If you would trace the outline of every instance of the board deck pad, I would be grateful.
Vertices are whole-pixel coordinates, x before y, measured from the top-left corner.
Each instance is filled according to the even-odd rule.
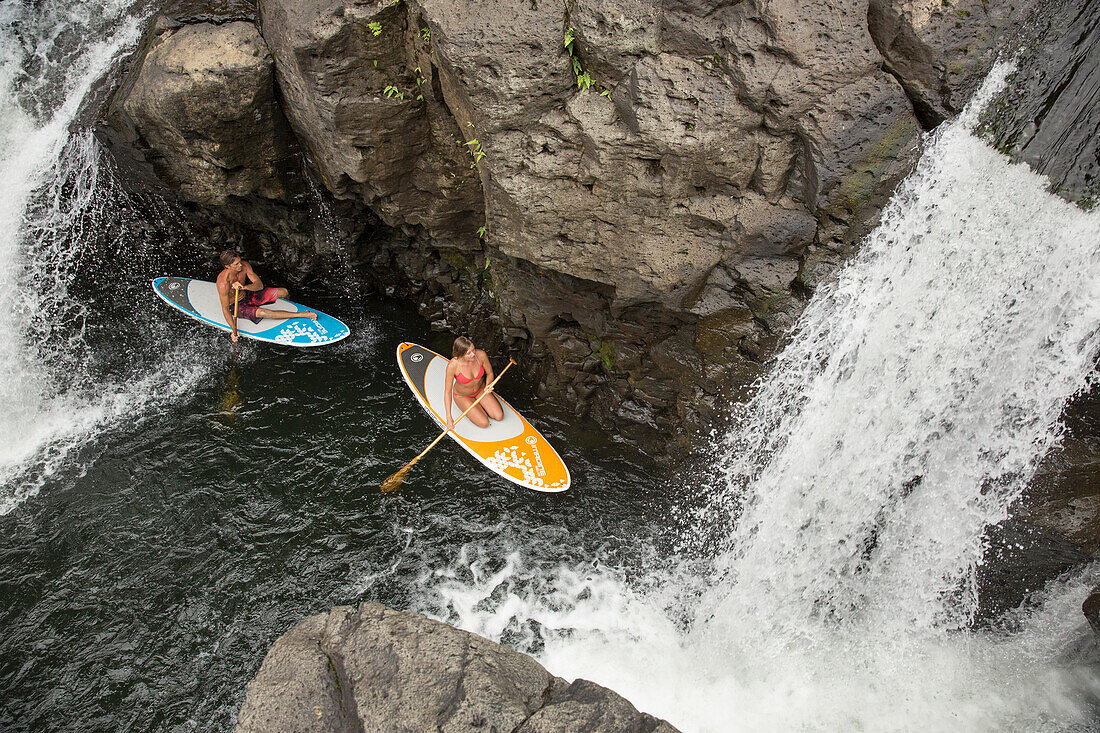
[[[347,337],[350,333],[348,326],[341,321],[331,316],[284,299],[277,299],[274,303],[262,306],[269,309],[294,312],[312,310],[318,315],[316,321],[300,318],[283,320],[263,319],[257,324],[246,318],[238,318],[238,332],[242,336],[261,341],[301,347],[319,346],[334,343]],[[152,280],[152,288],[165,302],[192,318],[227,332],[231,330],[224,318],[216,284],[212,282],[176,277],[163,277]]]
[[[571,478],[564,462],[545,438],[494,390],[504,412],[504,418],[499,421],[491,420],[488,428],[479,428],[467,418],[456,425],[450,436],[484,465],[508,480],[525,487],[543,492],[561,492],[569,489]],[[397,359],[404,378],[422,406],[441,428],[445,427],[444,378],[449,359],[420,345],[406,342],[398,346]],[[452,402],[452,417],[456,419],[464,411]]]

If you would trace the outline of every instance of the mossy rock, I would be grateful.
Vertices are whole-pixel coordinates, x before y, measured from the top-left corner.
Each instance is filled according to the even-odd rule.
[[[457,250],[445,249],[439,249],[440,257],[449,264],[456,270],[460,272],[467,271],[472,271],[474,268],[472,261]]]
[[[824,212],[838,219],[850,222],[857,217],[875,194],[879,183],[884,179],[903,151],[920,133],[917,120],[908,114],[898,118],[870,148],[867,152],[850,166],[851,173],[841,181],[831,199],[831,204]]]
[[[753,313],[747,308],[741,307],[720,310],[700,320],[696,326],[694,344],[696,350],[713,360],[721,359],[726,350],[736,345],[740,339],[753,333],[755,329]]]

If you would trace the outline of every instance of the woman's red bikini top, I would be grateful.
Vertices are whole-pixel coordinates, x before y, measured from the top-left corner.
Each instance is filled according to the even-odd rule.
[[[485,369],[482,364],[478,375],[474,378],[466,378],[460,371],[456,371],[455,380],[463,384],[481,380],[485,373]]]

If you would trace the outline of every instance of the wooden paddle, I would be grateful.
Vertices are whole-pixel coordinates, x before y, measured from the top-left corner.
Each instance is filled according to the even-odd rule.
[[[232,324],[231,331],[237,327],[236,323],[237,319],[239,299],[240,285],[239,283],[234,283],[235,288],[234,293],[235,298],[234,303],[233,314],[234,320],[234,324]]]
[[[432,449],[442,438],[446,436],[450,429],[445,429],[427,448],[397,472],[386,479],[381,486],[382,492],[391,492],[399,488],[411,467]],[[454,421],[455,426],[488,394],[490,389],[499,381],[510,367],[517,362],[509,358],[509,363],[501,372],[482,392],[478,397],[462,414],[458,419]]]

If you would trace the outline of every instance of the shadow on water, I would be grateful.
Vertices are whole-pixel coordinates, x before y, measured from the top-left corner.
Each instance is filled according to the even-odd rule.
[[[4,692],[0,729],[14,730],[228,730],[248,684],[273,640],[302,618],[336,605],[375,599],[399,608],[431,608],[420,580],[452,562],[466,543],[543,544],[547,558],[576,563],[591,555],[627,557],[653,534],[649,529],[668,501],[654,471],[640,459],[609,446],[584,446],[584,428],[552,417],[541,425],[573,468],[575,488],[561,496],[521,490],[486,471],[447,440],[421,461],[397,495],[383,495],[379,484],[437,434],[400,379],[393,354],[399,340],[439,341],[409,309],[370,299],[354,304],[320,292],[300,291],[297,297],[348,320],[354,336],[332,348],[292,350],[242,341],[234,356],[226,337],[142,298],[144,281],[119,303],[122,320],[149,334],[164,326],[185,360],[207,363],[208,373],[185,399],[157,404],[85,444],[39,492],[0,521],[0,684]],[[500,389],[534,420],[545,407],[518,384]],[[144,348],[156,352],[167,344],[153,337]]]

